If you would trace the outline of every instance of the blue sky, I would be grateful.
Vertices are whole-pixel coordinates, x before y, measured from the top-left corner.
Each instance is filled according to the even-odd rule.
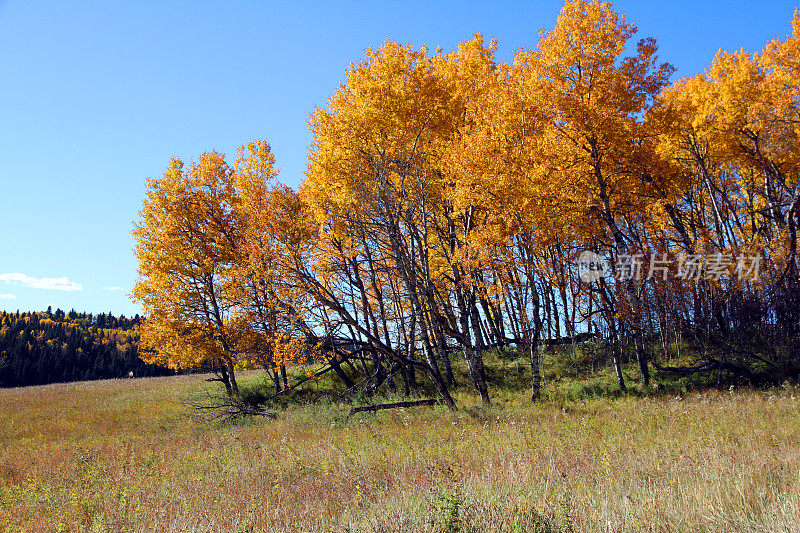
[[[562,1],[511,2],[221,2],[49,2],[0,0],[0,285],[0,310],[41,310],[48,307],[131,315],[139,311],[129,296],[137,274],[130,230],[142,204],[146,178],[160,176],[173,155],[188,159],[215,148],[233,156],[238,145],[259,137],[271,141],[283,182],[296,187],[302,179],[310,136],[305,123],[314,106],[323,106],[352,62],[361,59],[367,46],[377,47],[387,39],[450,48],[478,31],[499,41],[498,59],[509,60],[517,49],[535,46],[539,28],[552,28]],[[719,48],[757,50],[771,38],[789,33],[795,3],[787,1],[619,1],[613,5],[639,27],[639,37],[656,36],[662,58],[676,65],[678,77],[702,71]]]

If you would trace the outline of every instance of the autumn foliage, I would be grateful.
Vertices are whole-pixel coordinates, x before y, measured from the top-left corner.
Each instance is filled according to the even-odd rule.
[[[173,159],[163,178],[149,181],[148,196],[135,231],[140,269],[135,295],[147,315],[141,338],[155,353],[149,360],[182,368],[212,362],[231,395],[237,394],[234,370],[254,365],[269,369],[279,392],[288,382],[278,373],[288,365],[323,362],[347,384],[372,392],[383,386],[411,394],[430,384],[444,403],[454,408],[452,356],[464,357],[471,381],[485,404],[491,401],[482,355],[489,349],[513,347],[530,357],[533,399],[541,395],[540,346],[594,339],[614,362],[621,388],[625,387],[620,354],[628,348],[634,353],[641,381],[648,384],[652,366],[664,372],[725,371],[728,379],[761,382],[797,375],[800,364],[792,347],[800,327],[797,228],[800,217],[799,74],[800,12],[794,17],[792,37],[768,43],[760,53],[720,52],[705,73],[670,83],[674,68],[659,59],[654,38],[636,39],[637,28],[607,2],[576,0],[566,2],[553,28],[542,32],[537,49],[519,51],[509,65],[494,60],[497,44],[478,35],[449,52],[388,42],[351,67],[325,107],[314,110],[309,123],[313,136],[306,178],[297,192],[278,183],[270,146],[261,140],[242,147],[234,164],[215,151],[188,165]],[[700,340],[709,348],[695,365],[669,366],[659,355],[678,334]],[[587,281],[581,277],[577,258],[586,249],[612,266],[607,275]],[[766,356],[751,344],[755,340],[768,347]]]

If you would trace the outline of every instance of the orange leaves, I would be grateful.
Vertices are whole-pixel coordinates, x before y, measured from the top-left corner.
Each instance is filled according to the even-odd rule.
[[[658,179],[664,179],[651,168],[657,158],[645,141],[648,133],[641,119],[650,101],[666,83],[673,69],[667,64],[656,64],[656,44],[651,38],[640,41],[634,56],[621,57],[627,43],[637,30],[611,9],[610,3],[579,1],[567,2],[553,30],[543,35],[538,51],[525,54],[518,63],[522,76],[543,79],[525,84],[536,94],[535,101],[543,108],[542,138],[535,155],[548,165],[539,169],[547,174],[542,184],[553,202],[567,210],[576,230],[590,241],[607,223],[608,217],[644,209],[651,198],[660,196]],[[523,92],[522,99],[530,97]]]
[[[661,172],[661,159],[647,140],[649,133],[641,121],[650,101],[667,82],[673,68],[667,64],[657,64],[655,40],[641,40],[634,55],[621,57],[636,29],[611,9],[610,3],[578,0],[566,3],[553,30],[543,32],[538,49],[519,51],[512,66],[496,68],[488,79],[491,87],[467,113],[469,118],[449,156],[456,178],[455,206],[478,205],[490,212],[495,228],[488,233],[534,231],[544,246],[558,236],[568,235],[587,242],[604,233],[604,223],[598,219],[598,209],[605,205],[615,213],[645,208],[652,197],[661,197],[672,174]],[[650,182],[642,181],[643,173]]]
[[[249,212],[257,210],[259,204],[264,201],[262,196],[266,190],[266,185],[271,185],[279,171],[274,166],[275,160],[269,144],[263,140],[251,142],[239,148],[238,155],[235,165],[234,180],[238,195],[244,211]]]
[[[377,51],[368,50],[366,60],[350,66],[346,81],[330,99],[327,110],[315,110],[310,122],[314,136],[307,177],[301,192],[323,225],[341,215],[357,215],[390,189],[398,189],[416,179],[426,163],[422,158],[429,152],[436,135],[452,122],[451,99],[441,81],[433,75],[434,63],[425,49],[414,51],[411,47],[389,42]]]
[[[791,38],[771,41],[761,53],[719,51],[710,66],[704,73],[678,83],[661,94],[658,110],[660,114],[672,120],[673,131],[666,137],[665,152],[670,150],[685,172],[694,177],[694,187],[699,185],[698,196],[708,208],[708,218],[715,223],[707,229],[704,241],[713,251],[752,246],[774,251],[776,260],[788,254],[781,251],[791,240],[780,236],[793,215],[789,215],[800,177],[800,155],[797,120],[800,115],[797,97],[800,93],[795,59],[800,41],[796,32]],[[796,13],[794,23],[796,29],[800,15]]]
[[[345,330],[389,347],[410,315],[434,329],[456,323],[453,309],[479,294],[503,294],[505,281],[529,290],[537,276],[566,278],[571,251],[585,246],[623,254],[628,245],[662,250],[666,241],[687,246],[728,248],[751,232],[785,236],[785,231],[764,231],[764,220],[788,223],[800,167],[798,58],[800,11],[794,20],[795,36],[771,43],[762,54],[720,53],[706,73],[666,88],[674,68],[658,60],[656,40],[648,37],[632,44],[637,29],[605,1],[573,0],[566,2],[552,30],[542,32],[537,49],[520,51],[510,66],[495,63],[496,43],[477,35],[451,52],[388,42],[348,68],[345,81],[308,122],[313,135],[306,178],[298,193],[277,183],[274,157],[267,142],[256,141],[243,146],[233,167],[218,153],[205,154],[191,166],[173,159],[161,180],[150,180],[142,218],[135,231],[141,278],[134,292],[151,318],[143,335],[162,345],[179,364],[193,364],[204,357],[251,358],[267,365],[315,359],[304,339]]]
[[[240,285],[242,243],[249,214],[257,204],[262,193],[259,184],[274,179],[273,160],[268,143],[258,141],[241,148],[236,167],[230,167],[222,154],[215,152],[203,154],[198,161],[187,166],[173,158],[162,179],[148,181],[147,197],[134,231],[140,273],[133,293],[148,317],[141,331],[143,345],[157,351],[151,358],[174,368],[193,367],[205,361],[236,361],[240,355],[236,345],[246,333],[247,321],[242,320],[244,295]]]
[[[543,32],[539,45],[541,52],[540,59],[548,68],[548,73],[554,79],[568,79],[573,83],[590,82],[593,75],[608,71],[613,67],[617,57],[623,52],[626,42],[637,31],[634,25],[625,22],[624,17],[613,11],[609,2],[574,0],[566,2],[559,15],[553,30]]]

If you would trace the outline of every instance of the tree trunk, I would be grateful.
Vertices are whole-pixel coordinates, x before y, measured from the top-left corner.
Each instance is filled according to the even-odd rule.
[[[470,319],[468,312],[467,306],[459,305],[461,313],[459,320],[461,327],[461,343],[470,376],[479,394],[484,405],[491,405],[490,401],[483,362],[480,354],[476,354],[471,341],[469,325]],[[463,303],[463,297],[460,297],[459,303]]]
[[[354,383],[341,367],[341,366],[336,355],[328,361],[330,365],[334,370],[337,375],[343,382],[346,388],[349,389],[353,387]]]
[[[538,343],[532,343],[528,346],[529,356],[532,373],[532,380],[531,384],[532,396],[532,401],[536,401],[541,398],[542,380],[540,368],[540,357]]]
[[[541,319],[539,315],[540,306],[540,302],[532,277],[529,272],[530,279],[529,286],[530,284],[533,307],[533,329],[530,333],[529,346],[529,353],[532,372],[532,380],[531,384],[532,392],[532,401],[536,401],[540,399],[543,382],[541,372],[539,345],[539,340],[543,327]]]
[[[219,369],[220,379],[225,387],[227,396],[232,398],[233,394],[230,377],[227,371],[227,368],[224,362],[219,362]]]
[[[441,329],[442,328],[437,328],[436,333],[437,344],[442,361],[445,371],[445,376],[449,387],[455,386],[456,382],[452,368],[451,360],[450,360],[445,339],[445,336]]]
[[[612,331],[611,335],[612,339],[612,354],[614,366],[620,388],[623,392],[627,390],[621,366],[620,355],[620,349],[618,336],[612,324],[611,326]]]
[[[224,364],[227,373],[228,379],[228,383],[226,386],[229,396],[239,399],[240,395],[238,385],[235,376],[233,364],[231,360],[226,360]]]
[[[288,388],[288,379],[287,375],[286,366],[284,365],[280,365],[280,370],[284,388]]]
[[[640,375],[640,379],[644,385],[649,385],[650,381],[650,376],[646,354],[644,348],[644,338],[642,329],[641,302],[636,290],[634,280],[629,280],[626,285],[626,296],[632,308],[632,312],[633,316],[630,322],[631,329],[633,329],[636,357]]]
[[[631,316],[628,322],[634,336],[635,351],[641,380],[644,385],[649,385],[650,377],[644,346],[644,341],[642,325],[642,312],[641,301],[637,292],[633,264],[631,274],[625,285],[625,295],[631,309]],[[598,166],[595,166],[595,172],[598,182],[599,191],[603,206],[602,217],[606,223],[614,239],[617,256],[628,256],[628,248],[626,238],[615,221],[607,191],[608,186]],[[633,257],[629,257],[632,262]]]
[[[275,389],[275,394],[280,393],[282,389],[280,379],[278,368],[274,366],[272,369],[268,370],[273,380]]]

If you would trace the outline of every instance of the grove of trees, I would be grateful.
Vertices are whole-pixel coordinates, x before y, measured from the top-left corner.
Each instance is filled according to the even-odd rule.
[[[95,315],[71,311],[66,313],[60,309],[53,310],[49,308],[46,312],[18,313],[0,312],[0,386],[22,386],[95,379],[124,378],[132,371],[136,377],[166,375],[173,373],[168,368],[145,364],[139,357],[139,336],[138,329],[141,319],[137,314],[134,318],[103,313]]]
[[[482,360],[487,349],[515,349],[530,359],[532,399],[542,394],[541,346],[591,339],[610,355],[621,387],[626,387],[620,354],[633,352],[642,384],[649,384],[652,369],[667,373],[715,372],[721,378],[761,384],[796,378],[799,370],[800,283],[797,260],[800,213],[800,11],[794,15],[792,36],[770,42],[758,53],[720,51],[704,73],[671,83],[674,67],[659,60],[654,38],[635,39],[636,27],[604,1],[569,0],[551,30],[542,32],[537,49],[519,51],[509,65],[495,60],[496,43],[477,35],[451,52],[389,42],[349,68],[345,80],[309,121],[313,136],[306,176],[298,192],[279,183],[269,143],[257,140],[242,147],[233,163],[214,151],[189,164],[174,158],[162,178],[149,180],[147,198],[134,232],[140,266],[135,295],[147,317],[141,329],[146,361],[178,368],[211,364],[232,397],[239,395],[235,374],[240,368],[265,367],[279,391],[287,385],[285,366],[321,362],[347,385],[371,392],[385,386],[411,395],[422,386],[434,389],[440,401],[454,409],[452,357],[463,357],[473,385],[484,403],[490,403],[490,387]],[[578,257],[587,249],[609,266],[604,276],[582,280]],[[688,337],[703,344],[688,363],[669,364],[666,354]]]

